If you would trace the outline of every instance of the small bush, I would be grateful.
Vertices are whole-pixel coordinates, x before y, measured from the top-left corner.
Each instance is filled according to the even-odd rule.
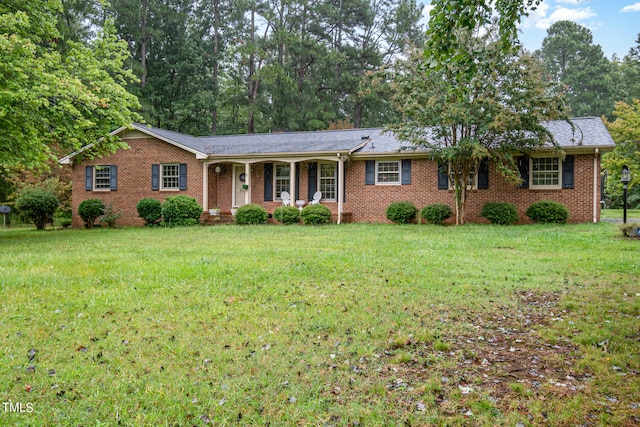
[[[256,204],[248,204],[242,206],[238,208],[235,216],[235,220],[236,224],[243,225],[249,225],[265,224],[267,220],[268,215],[264,207]]]
[[[139,201],[136,207],[137,208],[138,216],[145,221],[145,226],[152,226],[158,224],[162,217],[162,204],[159,200],[152,198],[144,198]]]
[[[72,219],[70,214],[66,212],[59,209],[54,213],[53,220],[54,218],[54,225],[56,225],[65,228],[69,227],[72,223]]]
[[[526,214],[532,221],[547,224],[552,223],[563,224],[567,222],[569,216],[569,212],[566,206],[560,202],[552,201],[540,201],[532,204],[527,209]]]
[[[386,210],[386,218],[395,223],[402,224],[408,223],[416,217],[417,213],[417,208],[413,203],[405,201],[400,201],[391,203]]]
[[[78,213],[81,218],[84,222],[85,228],[93,228],[96,220],[104,213],[105,205],[101,200],[97,199],[87,199],[80,203],[78,209]]]
[[[20,192],[20,194],[16,200],[15,205],[17,210],[34,224],[38,230],[44,229],[47,222],[53,222],[53,215],[59,205],[58,199],[51,191],[41,188],[26,188]]]
[[[275,209],[273,216],[276,220],[286,225],[299,223],[300,219],[300,211],[298,208],[291,206],[282,206]]]
[[[304,207],[300,214],[302,221],[305,225],[317,225],[328,224],[331,220],[331,211],[324,205],[317,204],[315,205],[308,205]]]
[[[431,204],[424,207],[421,212],[421,217],[425,219],[430,224],[442,225],[445,221],[453,216],[453,212],[449,206],[441,203],[437,203],[435,204]]]
[[[104,208],[104,213],[97,219],[102,223],[106,224],[110,228],[115,228],[117,220],[122,216],[121,212],[116,213],[113,209],[113,206],[110,204]]]
[[[504,225],[508,225],[516,223],[518,220],[518,215],[516,206],[510,203],[502,202],[489,202],[484,205],[481,211],[481,216],[487,219],[491,224]]]
[[[162,226],[191,226],[199,224],[201,215],[203,210],[196,199],[182,195],[168,197],[162,205]]]

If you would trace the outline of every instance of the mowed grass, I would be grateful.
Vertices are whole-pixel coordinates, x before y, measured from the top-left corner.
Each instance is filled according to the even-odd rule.
[[[623,220],[623,209],[601,209],[601,219],[616,219]],[[627,216],[628,220],[633,220],[640,221],[640,209],[627,209]]]
[[[455,227],[372,225],[363,224],[317,227],[283,226],[226,226],[171,229],[0,230],[0,399],[15,405],[0,412],[0,425],[129,426],[255,425],[286,426],[478,425],[483,426],[637,425],[640,420],[640,240],[624,239],[615,224],[498,227],[478,225]],[[17,402],[33,410],[15,413]]]

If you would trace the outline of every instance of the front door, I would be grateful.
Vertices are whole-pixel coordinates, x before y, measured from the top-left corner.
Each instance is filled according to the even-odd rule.
[[[233,207],[239,207],[245,205],[246,203],[245,201],[246,191],[242,186],[246,184],[245,165],[234,165],[234,194]]]

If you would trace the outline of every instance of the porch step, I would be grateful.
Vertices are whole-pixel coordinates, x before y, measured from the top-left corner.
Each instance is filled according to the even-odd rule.
[[[207,213],[203,213],[201,219],[202,224],[207,226],[214,225],[234,224],[235,222],[234,216],[229,212],[227,213],[222,211],[220,215],[211,215]]]

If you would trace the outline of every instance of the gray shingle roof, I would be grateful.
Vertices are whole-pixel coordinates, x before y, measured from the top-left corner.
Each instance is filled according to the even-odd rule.
[[[293,132],[196,137],[158,128],[136,125],[138,128],[167,140],[213,157],[218,156],[231,156],[279,154],[330,153],[355,151],[359,154],[374,154],[423,151],[395,138],[392,133],[385,133],[383,128],[356,129],[306,132]],[[575,131],[566,121],[552,121],[544,124],[551,131],[560,147],[564,148],[577,147],[614,147],[615,143],[600,118],[592,117],[572,118]]]

